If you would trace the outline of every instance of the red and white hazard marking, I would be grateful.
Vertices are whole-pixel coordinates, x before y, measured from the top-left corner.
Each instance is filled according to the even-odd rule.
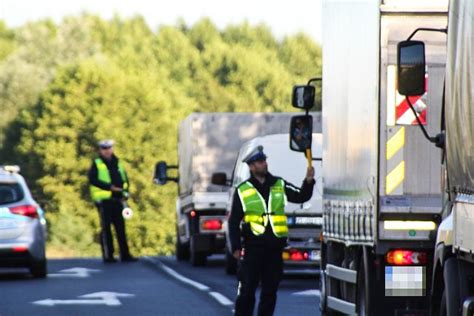
[[[405,96],[400,95],[397,90],[396,95],[396,104],[395,113],[396,125],[417,125],[418,122]],[[426,125],[427,106],[423,100],[427,98],[427,92],[423,95],[419,96],[408,97],[410,101],[417,113],[420,120],[423,125]],[[425,78],[425,91],[428,91],[427,88],[428,80],[428,76],[426,73]]]
[[[415,115],[407,102],[406,97],[399,94],[396,85],[396,65],[389,65],[387,68],[387,126],[402,125],[417,125],[418,123]],[[427,92],[423,95],[410,97],[409,99],[423,125],[425,125],[427,120],[427,106],[425,102],[427,98]],[[426,73],[425,80],[425,90],[428,91],[428,76]]]

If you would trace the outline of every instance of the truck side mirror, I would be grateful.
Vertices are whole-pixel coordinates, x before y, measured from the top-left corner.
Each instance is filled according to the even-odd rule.
[[[313,125],[312,127],[313,120],[312,116],[308,115],[299,115],[291,117],[290,132],[290,149],[294,151],[301,152],[305,152],[306,150],[311,148],[312,142],[312,135]]]
[[[315,103],[315,87],[310,85],[298,85],[293,87],[292,100],[292,106],[300,109],[304,109],[308,110],[314,107]]]
[[[155,166],[154,178],[154,182],[157,184],[162,185],[166,184],[168,180],[167,173],[168,167],[166,162],[162,161],[159,161]]]
[[[211,183],[217,185],[227,185],[227,174],[223,172],[212,173]]]
[[[425,81],[425,46],[423,42],[419,41],[403,41],[398,43],[397,50],[398,55],[397,58],[398,64],[397,69],[398,91],[401,95],[408,96],[415,96],[422,95],[426,92]]]

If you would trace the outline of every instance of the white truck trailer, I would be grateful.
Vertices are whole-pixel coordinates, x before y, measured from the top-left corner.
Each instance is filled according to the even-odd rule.
[[[447,53],[445,77],[445,95],[443,106],[444,110],[440,128],[445,132],[444,161],[445,217],[438,230],[431,290],[431,315],[444,315],[453,316],[457,315],[470,316],[474,315],[474,95],[474,81],[472,77],[474,66],[474,4],[473,0],[451,0],[449,6],[449,12],[447,32]],[[399,86],[405,87],[407,97],[416,94],[414,91],[423,89],[423,82],[416,79],[421,75],[425,58],[423,42],[411,40],[400,43],[399,53],[399,73],[404,73],[399,78]],[[425,23],[424,30],[434,27]],[[431,48],[427,46],[428,61]]]
[[[164,162],[158,163],[155,174],[155,181],[160,184],[164,184],[169,180],[175,180],[178,184],[179,196],[176,202],[176,256],[178,260],[185,260],[190,259],[193,265],[204,265],[209,255],[216,253],[224,253],[225,243],[224,225],[229,186],[225,186],[212,184],[213,173],[224,173],[226,178],[230,178],[239,149],[243,143],[257,136],[287,132],[291,113],[193,113],[180,123],[178,139],[178,157],[179,165],[173,167],[178,168],[178,177],[170,178],[167,174],[168,165]]]
[[[435,28],[445,28],[447,23],[447,1],[355,0],[323,0],[323,130],[323,206],[324,214],[320,308],[324,316],[339,313],[354,315],[426,315],[428,310],[436,230],[441,220],[442,206],[441,181],[441,151],[427,141],[417,125],[418,119],[430,133],[439,132],[446,49],[445,34],[419,34],[419,38],[425,41],[427,48],[427,94],[411,99],[417,111],[416,117],[405,100],[396,90],[397,43],[407,38],[414,29],[428,25]]]

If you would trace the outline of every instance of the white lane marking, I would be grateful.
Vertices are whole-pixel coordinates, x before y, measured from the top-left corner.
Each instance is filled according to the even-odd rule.
[[[222,305],[227,306],[232,306],[235,304],[225,296],[218,292],[212,291],[209,287],[205,285],[185,277],[166,265],[162,262],[160,260],[156,260],[156,261],[149,257],[144,257],[145,260],[157,266],[163,270],[171,276],[184,283],[193,286],[193,287],[206,292],[217,301]]]
[[[168,274],[174,278],[197,289],[203,291],[208,291],[210,288],[207,286],[198,282],[192,280],[180,274],[171,268],[167,266],[160,261],[159,260],[155,261],[148,257],[145,257],[145,259],[152,263],[157,265],[162,269]]]
[[[57,273],[48,274],[48,277],[57,277],[61,278],[65,277],[70,278],[85,278],[89,277],[91,273],[97,273],[101,271],[102,270],[95,269],[91,269],[79,267],[75,267],[73,268],[61,270]]]
[[[310,290],[308,290],[297,292],[292,293],[292,295],[307,296],[316,296],[320,297],[320,290],[314,289]]]
[[[99,305],[114,306],[118,306],[122,305],[118,297],[134,297],[134,294],[121,293],[111,292],[95,292],[93,293],[87,294],[77,297],[80,299],[55,300],[50,298],[42,300],[32,302],[32,304],[43,306],[68,305]]]
[[[210,295],[215,299],[222,305],[226,306],[230,306],[234,304],[233,302],[228,299],[228,298],[221,294],[217,292],[209,292]]]

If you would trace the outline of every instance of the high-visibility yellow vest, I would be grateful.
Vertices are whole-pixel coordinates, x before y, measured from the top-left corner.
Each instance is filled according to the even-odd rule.
[[[265,200],[252,184],[248,180],[239,186],[238,191],[239,196],[244,212],[244,222],[249,224],[253,234],[257,236],[262,235],[269,222],[276,237],[287,237],[288,233],[287,218],[285,214],[285,206],[287,202],[287,198],[285,192],[284,181],[280,179],[271,187],[268,205],[267,207]]]
[[[106,165],[101,158],[94,159],[94,161],[98,171],[98,179],[103,182],[108,184],[112,184],[110,173]],[[104,190],[98,187],[91,185],[90,188],[90,193],[92,198],[94,202],[99,202],[103,200],[112,199],[112,191],[108,190]],[[123,192],[126,193],[129,187],[128,180],[123,164],[119,160],[118,164],[118,168],[121,178],[123,182]]]

